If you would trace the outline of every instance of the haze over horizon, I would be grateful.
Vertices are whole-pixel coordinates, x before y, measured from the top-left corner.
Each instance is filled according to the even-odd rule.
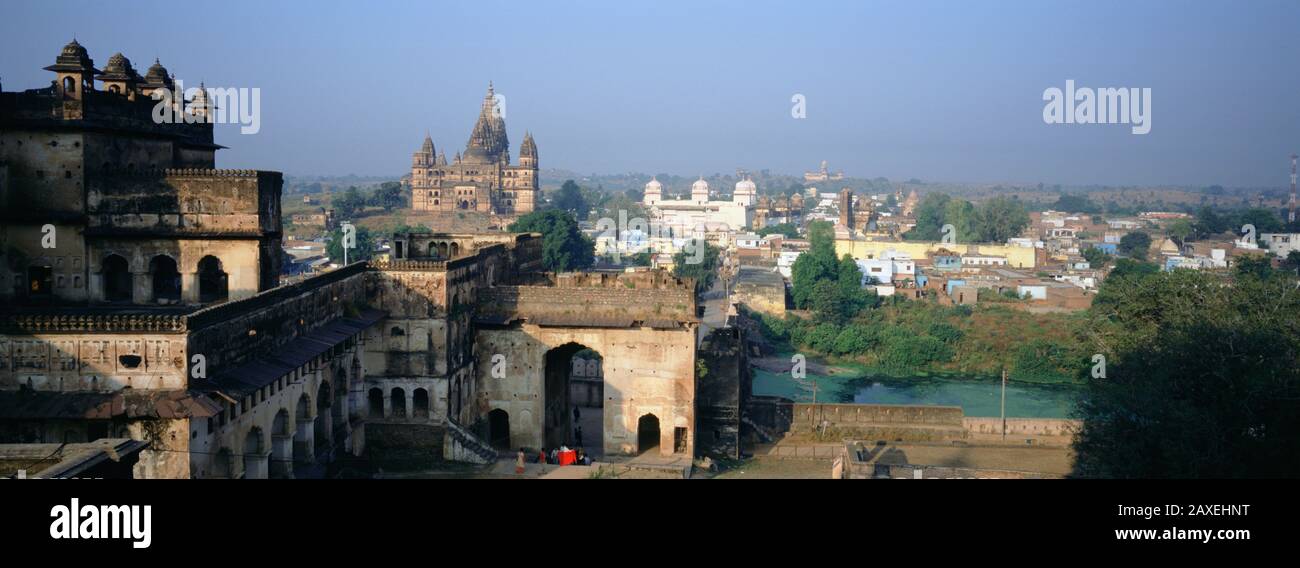
[[[1244,3],[1209,1],[1184,2],[1179,8],[1113,0],[1040,3],[726,2],[633,4],[484,2],[333,4],[230,2],[202,13],[163,2],[149,3],[147,19],[109,3],[20,1],[7,4],[0,30],[2,88],[10,91],[45,87],[53,76],[43,69],[75,35],[100,68],[120,50],[142,74],[156,57],[189,86],[261,88],[261,132],[242,136],[237,125],[217,126],[218,167],[278,170],[297,175],[401,175],[427,131],[449,158],[464,147],[489,80],[505,97],[512,158],[527,129],[536,137],[542,166],[586,173],[669,172],[681,175],[763,169],[796,175],[825,161],[848,176],[982,183],[1012,182],[1075,185],[1206,185],[1282,187],[1288,184],[1290,153],[1300,151],[1299,3],[1272,0]],[[1043,89],[1064,87],[1069,78],[1081,87],[1152,88],[1152,132],[1134,136],[1127,125],[1050,125],[1043,122]],[[791,118],[794,94],[807,97],[807,119]]]

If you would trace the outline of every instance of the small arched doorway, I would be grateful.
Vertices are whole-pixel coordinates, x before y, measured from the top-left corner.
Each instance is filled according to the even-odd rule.
[[[128,262],[121,256],[114,254],[105,257],[102,268],[102,273],[104,292],[104,299],[109,302],[130,302],[132,298],[132,276],[130,272]]]
[[[407,418],[407,413],[405,395],[404,389],[399,388],[393,388],[390,392],[390,396],[391,406],[390,415],[396,418]]]
[[[511,449],[509,423],[509,415],[504,409],[494,409],[488,413],[489,431],[489,436],[490,442],[494,448],[501,450],[507,450]]]
[[[429,402],[428,391],[423,388],[418,388],[413,391],[412,401],[414,417],[418,419],[427,419],[429,416]]]
[[[149,267],[152,289],[152,295],[155,302],[169,303],[179,301],[181,297],[181,276],[178,270],[176,261],[167,255],[159,255],[152,258]]]
[[[643,454],[652,450],[657,450],[660,443],[660,423],[658,418],[653,414],[646,414],[639,418],[637,428],[638,450],[638,454]]]
[[[384,414],[384,400],[383,391],[379,388],[371,388],[368,392],[368,413],[370,418],[374,419],[383,418]]]
[[[208,255],[202,258],[198,264],[199,300],[204,303],[223,301],[228,298],[228,276],[224,271],[221,261],[217,257]]]

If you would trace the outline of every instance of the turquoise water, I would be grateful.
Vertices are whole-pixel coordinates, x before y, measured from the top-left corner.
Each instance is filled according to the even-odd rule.
[[[809,373],[808,380],[816,379],[819,390],[817,401],[831,403],[891,404],[947,405],[962,407],[966,416],[981,417],[996,417],[1000,415],[1001,382],[987,380],[920,377],[898,379],[872,377],[861,375],[816,375]],[[1006,390],[1007,417],[1028,418],[1070,418],[1071,410],[1081,391],[1078,387],[1016,383],[1008,383]],[[812,394],[791,379],[788,373],[774,373],[754,368],[753,394],[785,397],[801,402],[810,402]]]

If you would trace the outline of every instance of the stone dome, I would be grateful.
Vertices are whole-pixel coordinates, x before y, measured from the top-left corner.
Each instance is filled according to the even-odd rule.
[[[63,48],[62,53],[63,56],[76,57],[87,57],[89,52],[74,39]]]
[[[170,77],[167,69],[161,65],[159,60],[155,58],[155,63],[149,67],[146,73],[146,78],[151,82],[162,82]]]

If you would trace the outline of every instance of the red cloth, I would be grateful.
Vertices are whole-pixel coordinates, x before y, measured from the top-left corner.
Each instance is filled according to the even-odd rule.
[[[558,459],[559,465],[571,465],[577,462],[576,450],[569,450],[567,451],[558,452]]]

